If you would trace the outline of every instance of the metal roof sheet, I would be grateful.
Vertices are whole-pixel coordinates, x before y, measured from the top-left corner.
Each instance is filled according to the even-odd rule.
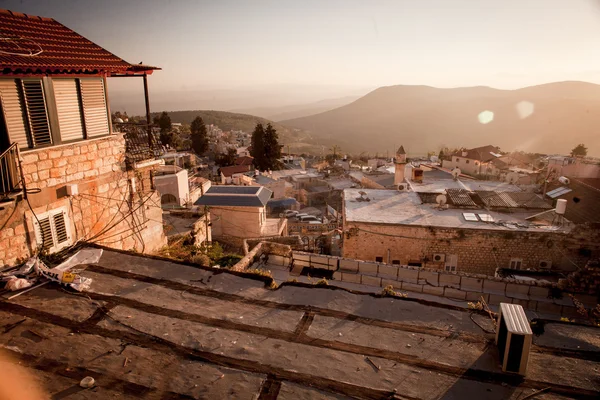
[[[272,191],[262,186],[212,186],[209,190],[194,203],[195,205],[212,206],[228,206],[251,207],[264,207],[272,195]]]
[[[520,208],[535,209],[551,209],[552,207],[538,195],[534,193],[524,192],[506,192],[504,194],[511,198]]]
[[[38,74],[53,73],[125,73],[148,72],[159,68],[138,64],[132,65],[53,19],[28,15],[0,9],[0,71],[5,74],[10,73]]]
[[[475,191],[476,194],[481,200],[486,207],[507,208],[515,208],[519,206],[508,194],[504,192],[488,191]]]
[[[532,335],[531,327],[522,306],[517,304],[500,303],[500,307],[501,313],[506,325],[508,332],[516,334],[525,335]]]
[[[470,196],[470,192],[464,189],[447,189],[446,191],[448,195],[449,200],[453,205],[462,206],[469,206],[476,207],[477,205]]]

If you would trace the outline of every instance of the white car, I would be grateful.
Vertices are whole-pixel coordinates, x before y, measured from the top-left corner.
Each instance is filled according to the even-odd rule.
[[[289,218],[297,216],[299,212],[295,210],[286,210],[283,214],[282,216],[286,218]]]

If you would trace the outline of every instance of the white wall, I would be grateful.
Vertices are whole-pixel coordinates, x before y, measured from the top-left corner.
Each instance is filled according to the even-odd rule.
[[[161,195],[170,194],[177,198],[177,204],[183,207],[190,197],[189,188],[188,175],[187,170],[181,170],[174,174],[155,176],[154,179],[156,189]]]

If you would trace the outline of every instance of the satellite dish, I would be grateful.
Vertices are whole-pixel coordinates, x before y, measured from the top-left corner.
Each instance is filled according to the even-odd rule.
[[[518,173],[514,172],[511,172],[506,175],[506,182],[510,184],[515,184],[519,180],[519,176]]]
[[[454,168],[451,172],[454,179],[457,180],[461,173],[461,170],[458,168]]]
[[[437,203],[439,207],[441,207],[447,203],[447,199],[446,195],[442,194],[438,194],[440,195],[436,196],[436,203]]]

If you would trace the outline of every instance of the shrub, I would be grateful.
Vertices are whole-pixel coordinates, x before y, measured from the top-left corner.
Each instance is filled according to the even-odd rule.
[[[238,263],[242,258],[241,256],[237,255],[227,255],[220,258],[215,262],[222,267],[230,268],[231,267]]]
[[[396,294],[392,285],[387,285],[382,291],[382,295],[385,296],[395,296]]]
[[[204,254],[194,254],[196,255],[191,255],[187,260],[188,262],[204,266],[211,266],[211,261],[209,257]]]
[[[325,278],[321,279],[315,283],[315,286],[328,286],[328,282]]]

